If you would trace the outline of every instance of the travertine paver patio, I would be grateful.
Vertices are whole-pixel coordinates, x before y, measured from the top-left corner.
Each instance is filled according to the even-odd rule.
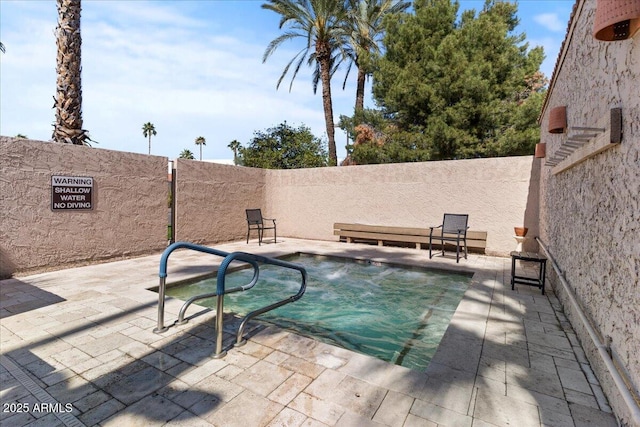
[[[551,288],[544,297],[535,287],[519,286],[512,292],[509,283],[510,259],[473,255],[457,264],[452,257],[428,259],[427,252],[408,249],[287,239],[280,243],[264,245],[237,243],[218,246],[228,252],[239,250],[275,256],[298,251],[338,255],[474,272],[473,282],[457,310],[436,355],[425,372],[414,371],[270,327],[256,326],[247,345],[231,349],[224,359],[214,359],[213,313],[207,313],[160,335],[152,333],[157,321],[157,295],[146,289],[158,284],[159,255],[34,275],[0,282],[1,403],[0,424],[10,426],[127,426],[131,425],[224,426],[523,426],[613,426],[617,423]],[[179,250],[169,259],[169,282],[212,271],[218,258],[199,253]],[[175,321],[181,302],[168,299],[166,320]]]

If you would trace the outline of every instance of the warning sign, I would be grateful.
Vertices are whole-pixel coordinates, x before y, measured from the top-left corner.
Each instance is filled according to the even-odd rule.
[[[93,177],[63,176],[57,176],[53,175],[51,183],[52,193],[52,210],[56,211],[61,210],[89,210],[93,209],[92,199],[93,187]]]

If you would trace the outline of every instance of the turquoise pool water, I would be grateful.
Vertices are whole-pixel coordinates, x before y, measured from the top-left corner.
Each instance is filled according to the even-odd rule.
[[[322,341],[376,357],[400,365],[414,369],[423,369],[427,367],[471,279],[470,275],[422,269],[410,269],[381,264],[358,262],[347,259],[299,254],[286,260],[304,265],[308,273],[307,290],[300,300],[261,315],[256,318]],[[300,285],[300,273],[272,266],[260,266],[260,280],[252,290],[225,295],[225,312],[233,312],[243,315],[296,293]],[[189,284],[169,288],[166,295],[185,300],[192,296],[215,291],[216,279],[212,278]],[[251,280],[253,268],[229,273],[226,282],[227,289],[245,284]],[[199,301],[198,304],[215,308],[215,298]]]

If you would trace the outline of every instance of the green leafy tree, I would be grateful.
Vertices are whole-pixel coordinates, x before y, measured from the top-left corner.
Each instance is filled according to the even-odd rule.
[[[195,160],[195,156],[194,155],[189,149],[183,149],[179,156],[179,158],[184,159]]]
[[[414,5],[414,14],[405,13],[392,16],[387,21],[385,41],[385,55],[378,61],[374,77],[374,97],[395,127],[387,136],[383,150],[399,155],[398,159],[413,158],[423,160],[479,157],[530,154],[539,138],[539,130],[536,121],[544,87],[544,76],[537,72],[544,57],[542,48],[529,49],[524,34],[513,34],[518,23],[516,4],[499,1],[487,0],[479,14],[474,10],[464,11],[458,19],[459,3],[448,0],[417,0]],[[414,150],[414,154],[401,154],[406,150]]]
[[[25,139],[29,139],[28,138],[26,135],[22,134],[20,134],[20,133],[16,135],[15,138]]]
[[[241,147],[241,143],[235,139],[229,143],[228,146],[233,152],[234,156],[234,165],[240,165],[241,163],[238,154]]]
[[[195,144],[199,146],[200,152],[200,161],[202,161],[202,146],[205,145],[206,145],[206,140],[204,137],[200,136],[195,139]]]
[[[275,127],[267,129],[265,132],[259,131],[254,132],[254,137],[246,148],[240,148],[243,166],[271,169],[289,169],[327,166],[327,155],[325,143],[313,135],[308,127],[302,125],[297,128],[291,127],[285,122]]]
[[[151,137],[157,135],[157,133],[155,127],[151,122],[146,122],[148,123],[143,124],[142,130],[143,132],[143,136],[148,138],[148,153],[151,154]]]
[[[335,136],[335,130],[330,83],[333,72],[346,56],[344,49],[346,42],[345,23],[347,19],[347,8],[343,0],[270,0],[261,7],[281,15],[279,26],[286,31],[270,42],[263,56],[264,63],[276,49],[285,42],[299,38],[305,40],[305,46],[291,60],[286,66],[277,84],[277,88],[293,65],[291,86],[301,66],[305,62],[314,69],[314,93],[316,93],[318,81],[322,87],[322,97],[326,129],[328,140],[330,165],[337,165],[337,158]]]
[[[81,35],[80,26],[81,0],[57,0],[58,22],[56,29],[57,58],[56,65],[57,78],[56,83],[56,94],[54,98],[55,117],[54,128],[52,138],[54,142],[69,143],[77,145],[88,145],[91,140],[87,131],[83,129],[82,108],[81,59]]]

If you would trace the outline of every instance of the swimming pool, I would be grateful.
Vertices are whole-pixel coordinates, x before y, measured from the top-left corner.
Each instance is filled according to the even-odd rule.
[[[302,299],[261,315],[256,320],[265,321],[310,337],[413,369],[425,369],[435,352],[452,316],[469,285],[472,276],[466,274],[402,267],[379,263],[359,262],[344,258],[297,254],[286,259],[304,266],[308,273],[307,289]],[[225,295],[225,310],[243,315],[297,292],[300,285],[298,272],[266,265],[260,267],[260,282],[249,291]],[[216,278],[210,278],[193,283],[167,288],[167,295],[183,300],[215,290]],[[227,289],[245,284],[251,280],[253,268],[229,273],[226,280]],[[215,298],[199,301],[198,304],[215,308]]]

